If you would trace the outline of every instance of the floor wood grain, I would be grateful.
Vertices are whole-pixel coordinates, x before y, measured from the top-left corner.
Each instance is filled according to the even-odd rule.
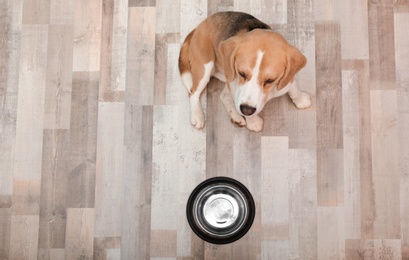
[[[0,2],[0,260],[31,259],[132,259],[177,260],[200,259],[208,260],[337,259],[409,259],[409,0],[352,0],[338,1],[316,0],[206,0],[199,1],[177,0],[5,0]],[[196,130],[189,124],[189,99],[179,75],[177,64],[180,46],[186,35],[209,14],[227,10],[248,12],[268,23],[302,51],[309,63],[297,76],[300,87],[312,95],[313,106],[306,110],[297,110],[287,96],[270,101],[261,114],[265,125],[263,132],[253,133],[232,124],[219,98],[224,84],[213,78],[200,99],[207,116],[204,130]],[[240,240],[228,245],[216,245],[204,242],[192,232],[185,218],[185,205],[190,192],[203,180],[216,176],[229,176],[241,181],[253,194],[257,212],[252,229]]]

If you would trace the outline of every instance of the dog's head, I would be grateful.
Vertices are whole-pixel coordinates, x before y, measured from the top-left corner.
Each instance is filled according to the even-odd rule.
[[[224,72],[226,78],[234,97],[235,106],[238,112],[245,116],[250,116],[258,114],[263,108],[265,104],[270,98],[273,92],[277,92],[281,90],[292,81],[295,75],[306,63],[306,59],[299,50],[292,46],[279,34],[269,31],[256,29],[250,32],[238,35],[221,42],[219,45],[219,51]]]

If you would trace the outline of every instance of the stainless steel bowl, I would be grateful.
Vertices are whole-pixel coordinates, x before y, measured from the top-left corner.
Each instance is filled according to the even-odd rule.
[[[245,186],[236,180],[225,177],[216,177],[207,180],[198,185],[193,191],[190,196],[187,205],[187,219],[192,229],[199,237],[208,242],[218,244],[224,244],[233,242],[245,235],[250,228],[253,222],[255,214],[255,205],[251,194]]]

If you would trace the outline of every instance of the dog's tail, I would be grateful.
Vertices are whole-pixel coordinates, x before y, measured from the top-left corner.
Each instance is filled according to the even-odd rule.
[[[179,58],[179,71],[183,82],[187,88],[190,94],[193,85],[193,81],[192,78],[190,61],[189,54],[189,50],[191,39],[195,30],[193,30],[193,31],[189,33],[181,47]]]

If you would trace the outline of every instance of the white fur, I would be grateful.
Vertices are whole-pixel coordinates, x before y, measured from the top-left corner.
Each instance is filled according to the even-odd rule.
[[[200,96],[203,91],[207,85],[213,72],[214,68],[214,63],[215,62],[211,61],[208,63],[204,64],[204,75],[202,79],[201,79],[195,92],[190,96],[191,110],[191,124],[197,128],[200,129],[204,127],[204,116],[200,102]]]
[[[181,75],[181,78],[189,93],[191,93],[191,91],[193,84],[192,74],[190,72],[186,72]]]
[[[246,105],[257,108],[255,115],[259,113],[263,109],[264,105],[265,95],[258,83],[258,78],[260,71],[260,67],[264,54],[262,51],[258,51],[256,63],[252,71],[252,77],[243,85],[237,88],[236,87],[236,92],[234,97],[236,109],[240,112],[240,105]]]

